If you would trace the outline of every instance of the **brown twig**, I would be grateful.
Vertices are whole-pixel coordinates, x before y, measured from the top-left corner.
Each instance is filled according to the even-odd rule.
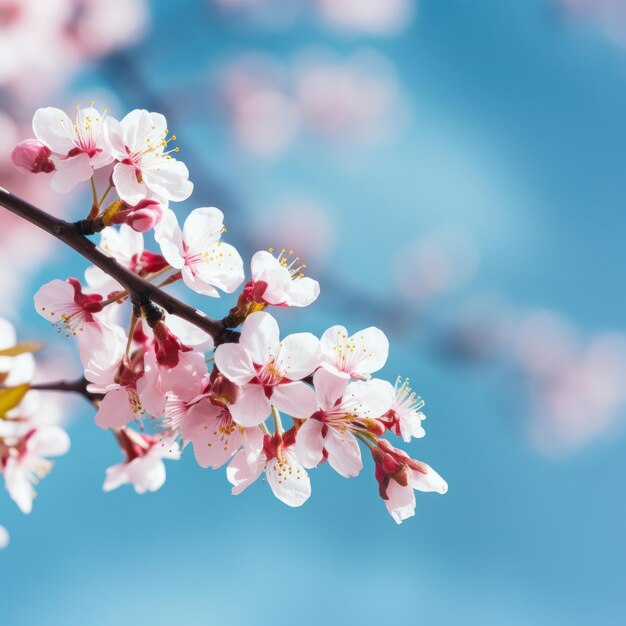
[[[87,388],[88,382],[84,377],[71,381],[59,381],[44,383],[34,383],[30,385],[29,390],[52,391],[67,392],[80,394],[88,400],[92,402],[102,399],[103,395],[101,394],[89,392]]]
[[[79,223],[71,223],[51,215],[0,187],[0,205],[52,235],[76,251],[117,281],[129,293],[134,304],[155,303],[169,313],[177,316],[193,324],[211,336],[216,345],[233,339],[233,333],[228,329],[224,320],[216,320],[209,317],[202,312],[182,302],[121,265],[114,259],[108,256],[96,247],[94,243],[85,237],[84,230]]]

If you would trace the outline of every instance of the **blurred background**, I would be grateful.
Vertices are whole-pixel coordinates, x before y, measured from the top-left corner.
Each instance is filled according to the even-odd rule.
[[[121,460],[113,438],[93,425],[93,409],[79,399],[65,405],[73,449],[41,484],[33,514],[24,518],[6,495],[0,500],[0,522],[11,530],[11,546],[0,553],[0,622],[23,625],[198,624],[477,624],[623,624],[625,620],[626,499],[622,479],[626,470],[626,335],[623,244],[626,231],[626,1],[620,0],[187,0],[0,0],[0,184],[59,215],[82,218],[90,206],[89,195],[60,196],[49,191],[47,179],[18,174],[7,157],[17,141],[29,136],[32,113],[40,106],[72,107],[91,101],[120,117],[134,107],[165,112],[196,191],[178,212],[213,204],[226,212],[228,236],[246,258],[257,249],[284,246],[298,251],[322,286],[321,298],[310,309],[278,312],[284,333],[345,324],[352,332],[374,323],[391,337],[391,352],[383,377],[407,376],[426,402],[426,438],[412,443],[407,451],[434,466],[451,485],[446,497],[418,494],[416,517],[396,527],[379,499],[371,462],[357,479],[343,480],[324,466],[312,472],[313,497],[298,511],[281,505],[262,482],[233,499],[223,471],[202,471],[190,455],[168,466],[168,482],[159,492],[139,498],[128,486],[107,495],[100,491],[105,467]],[[32,293],[47,279],[83,274],[81,260],[48,237],[0,211],[0,313],[17,324],[21,339],[49,341],[42,355],[51,377],[78,373],[73,344],[59,339],[32,310]],[[217,317],[233,302],[197,298],[193,301]]]

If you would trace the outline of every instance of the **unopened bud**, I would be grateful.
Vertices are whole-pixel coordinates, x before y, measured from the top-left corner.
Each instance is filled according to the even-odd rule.
[[[226,378],[222,373],[215,373],[211,378],[211,390],[216,399],[225,404],[232,404],[236,402],[239,394],[239,387]]]
[[[180,352],[186,352],[191,350],[191,348],[183,344],[177,336],[172,333],[162,320],[158,320],[153,326],[153,330],[155,341],[155,350],[157,361],[160,365],[170,368],[177,366],[180,358]]]
[[[376,419],[363,419],[363,425],[367,428],[369,432],[376,436],[380,436],[384,434],[386,429],[384,425],[380,421]]]
[[[409,482],[409,472],[407,466],[401,466],[397,471],[390,476],[395,482],[402,486],[407,486]]]
[[[46,146],[34,139],[29,139],[19,143],[13,150],[11,154],[12,161],[17,168],[23,171],[34,173],[51,173],[56,169],[55,164],[50,160],[51,150]]]
[[[165,258],[159,254],[144,250],[139,259],[138,264],[141,268],[140,275],[145,276],[143,275],[161,271],[169,265]]]
[[[112,222],[118,224],[125,223],[132,227],[136,232],[147,232],[158,224],[162,219],[164,208],[159,201],[152,199],[144,199],[134,206],[124,205],[127,207],[116,211]]]

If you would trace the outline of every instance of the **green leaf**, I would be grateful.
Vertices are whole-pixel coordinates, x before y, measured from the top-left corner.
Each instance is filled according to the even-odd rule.
[[[4,389],[0,389],[0,419],[5,419],[7,413],[21,402],[24,396],[29,389],[29,384],[26,383],[21,385]]]
[[[32,342],[27,342],[18,344],[10,348],[0,349],[0,356],[4,356],[9,357],[16,356],[27,353],[31,353],[36,352],[40,350],[44,347],[44,343]]]

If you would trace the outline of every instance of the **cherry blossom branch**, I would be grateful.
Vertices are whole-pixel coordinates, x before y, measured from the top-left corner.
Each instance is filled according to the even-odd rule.
[[[228,318],[219,321],[209,317],[202,312],[186,304],[122,266],[114,259],[108,256],[98,249],[93,242],[86,238],[84,234],[91,234],[88,220],[72,223],[53,216],[0,187],[0,205],[55,237],[76,251],[121,284],[130,295],[134,306],[139,307],[153,303],[158,305],[169,313],[177,316],[193,324],[211,336],[216,344],[236,340],[238,334],[228,329]]]
[[[91,402],[102,399],[102,394],[93,393],[87,390],[88,381],[83,377],[82,377],[73,381],[57,381],[45,383],[34,383],[29,386],[29,390],[54,391],[74,393],[81,395]]]

